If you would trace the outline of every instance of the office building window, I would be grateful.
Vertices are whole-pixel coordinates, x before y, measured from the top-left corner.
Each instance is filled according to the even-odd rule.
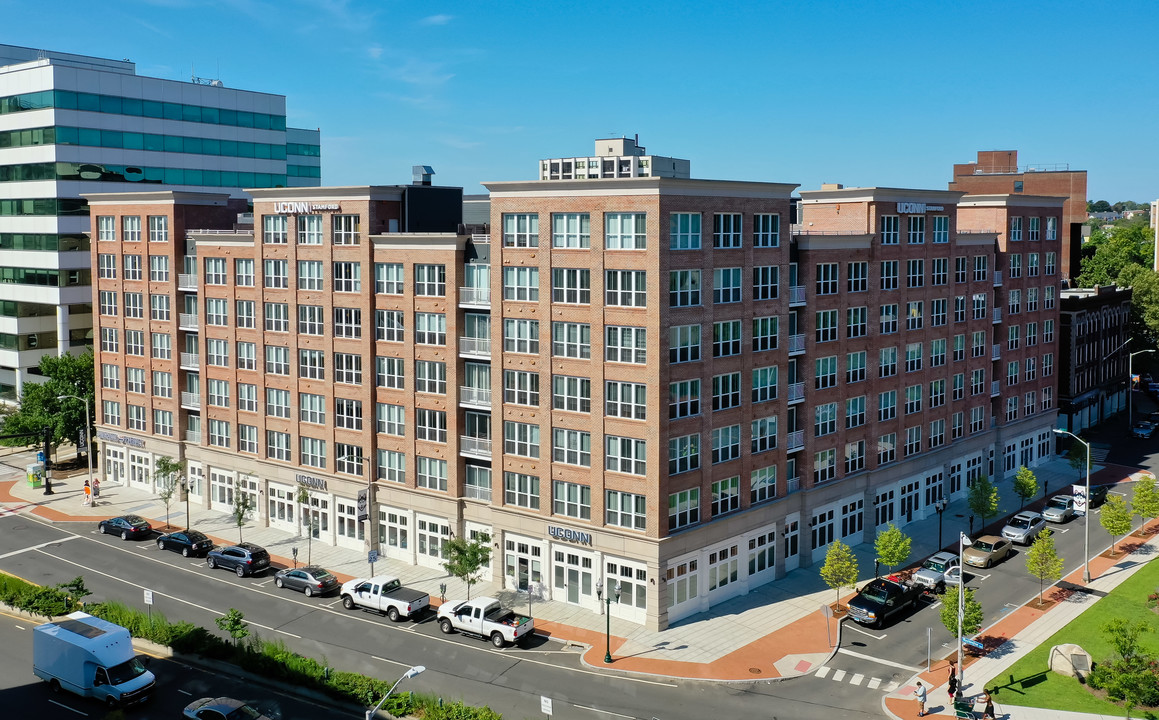
[[[736,213],[716,213],[714,217],[713,247],[717,249],[733,249],[742,247],[742,235],[743,215]]]
[[[895,215],[893,216],[887,215],[881,217],[881,245],[895,245],[899,244],[899,217]]]
[[[713,302],[717,304],[733,303],[742,302],[742,268],[718,268],[713,270]]]
[[[605,360],[609,362],[618,362],[640,364],[646,363],[646,329],[642,328],[619,326],[606,326]]]
[[[778,345],[778,318],[774,316],[753,318],[753,333],[752,348],[754,352],[773,350],[777,349]]]
[[[754,229],[753,238],[753,247],[760,248],[774,248],[779,246],[780,216],[776,214],[764,214],[758,213],[753,216]]]
[[[610,250],[619,249],[645,249],[647,245],[646,213],[606,213],[605,218],[605,248]]]
[[[907,244],[923,244],[925,241],[925,215],[914,215],[907,218]]]
[[[606,456],[605,461],[605,470],[641,476],[646,475],[646,440],[608,435],[605,439]]]
[[[725,427],[713,429],[711,437],[712,441],[712,464],[727,462],[739,458],[741,450],[741,425],[733,425]]]
[[[321,215],[299,215],[297,219],[297,242],[301,245],[321,245],[323,241],[323,224]]]
[[[669,439],[669,474],[673,475],[700,468],[699,453],[699,434],[693,434]]]
[[[553,247],[558,248],[590,248],[590,217],[588,213],[556,213],[552,215]]]
[[[402,263],[375,263],[375,294],[386,294],[399,295],[403,294],[405,281],[403,275],[404,269]]]
[[[723,357],[739,355],[741,351],[741,321],[736,319],[731,321],[717,322],[713,324],[713,357]]]
[[[851,293],[856,292],[866,292],[868,283],[868,263],[864,261],[847,262],[847,291]]]
[[[670,328],[670,347],[669,352],[670,362],[675,363],[693,362],[701,360],[701,325],[684,325],[682,326],[674,326]]]
[[[503,267],[503,290],[504,300],[538,302],[539,292],[539,285],[538,268],[518,267]]]
[[[609,306],[634,307],[646,307],[647,303],[646,271],[614,270],[606,270],[605,275],[605,304]]]
[[[701,270],[679,270],[670,272],[670,284],[669,297],[670,307],[686,307],[701,305]]]
[[[590,304],[590,269],[581,269],[556,268],[552,269],[552,303],[578,304]]]
[[[590,325],[580,323],[552,322],[552,356],[585,359],[590,359]]]
[[[701,248],[701,215],[697,213],[670,213],[670,250],[697,250]]]
[[[288,244],[288,217],[284,215],[264,215],[262,219],[263,231],[263,242],[267,244]]]

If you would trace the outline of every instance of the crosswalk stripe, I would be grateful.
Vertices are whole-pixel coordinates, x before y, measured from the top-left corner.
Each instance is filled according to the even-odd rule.
[[[864,674],[855,674],[849,681],[851,685],[859,686],[865,678]]]
[[[822,666],[816,671],[816,676],[820,678],[825,678],[829,673],[833,669],[828,666]]]
[[[843,680],[847,673],[843,670],[837,670],[834,674],[832,679],[835,681],[840,682]]]
[[[881,684],[882,680],[879,678],[871,678],[866,685],[867,689],[877,689]]]

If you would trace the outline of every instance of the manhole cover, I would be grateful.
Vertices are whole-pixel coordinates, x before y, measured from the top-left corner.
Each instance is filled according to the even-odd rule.
[[[752,674],[761,674],[762,670],[758,668],[749,668],[749,672]]]

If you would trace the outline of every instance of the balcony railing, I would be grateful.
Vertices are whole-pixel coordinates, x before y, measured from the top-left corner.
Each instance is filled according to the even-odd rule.
[[[200,370],[199,355],[196,353],[180,352],[180,367],[189,369]]]
[[[198,330],[198,313],[179,313],[179,328],[185,330]]]
[[[993,380],[991,387],[991,397],[998,397],[1001,393],[1001,380]]]
[[[490,238],[489,234],[471,234],[471,241],[474,243],[490,243]]]
[[[803,401],[805,393],[805,383],[801,382],[788,384],[788,403],[794,403]]]
[[[491,342],[490,338],[461,337],[459,341],[459,353],[462,355],[467,355],[485,357],[489,358],[491,355]]]
[[[803,286],[792,286],[789,288],[790,292],[789,302],[791,306],[796,305],[802,305],[806,303],[806,288]]]
[[[787,478],[787,493],[792,493],[796,492],[800,490],[800,477],[800,476]]]
[[[998,324],[1002,322],[1002,310],[999,308],[994,308],[993,311],[992,321],[994,324]]]
[[[492,455],[492,440],[468,436],[460,436],[460,454],[466,454],[490,459]]]
[[[1002,278],[1002,272],[996,269],[993,274],[993,287],[1001,287],[1003,283]]]
[[[789,335],[789,354],[797,354],[805,352],[805,334]]]
[[[492,498],[492,491],[490,487],[482,487],[474,485],[466,485],[464,488],[464,497],[471,499],[475,499],[490,502]]]
[[[992,344],[992,360],[996,361],[1001,359],[1001,344]]]
[[[201,440],[201,434],[200,430],[186,430],[184,436],[185,442],[191,443],[195,443],[200,444]]]
[[[485,407],[490,408],[492,392],[490,388],[479,388],[467,386],[460,386],[460,404]]]
[[[798,451],[804,448],[804,430],[797,430],[786,434],[786,452],[793,452]]]
[[[196,409],[200,409],[201,405],[199,393],[195,393],[183,391],[181,393],[181,406],[187,408]]]
[[[461,287],[459,290],[459,306],[484,307],[490,307],[490,296],[491,292],[489,287]]]
[[[198,276],[195,274],[178,274],[178,289],[182,291],[197,291],[198,287]]]

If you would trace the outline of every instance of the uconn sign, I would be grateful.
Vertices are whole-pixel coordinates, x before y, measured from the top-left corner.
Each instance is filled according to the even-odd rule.
[[[941,211],[945,208],[942,206],[927,205],[926,203],[906,202],[899,202],[897,205],[897,212],[900,214],[923,214],[929,211]]]
[[[283,214],[297,214],[322,211],[337,211],[341,209],[339,204],[331,203],[286,202],[274,202],[274,213]]]
[[[580,544],[592,545],[592,536],[590,533],[582,532],[556,526],[550,526],[547,533],[554,538]]]

